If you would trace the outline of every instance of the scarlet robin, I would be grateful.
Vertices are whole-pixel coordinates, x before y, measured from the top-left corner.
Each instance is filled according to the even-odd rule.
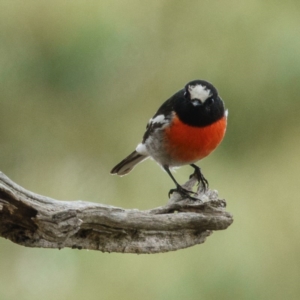
[[[194,193],[185,189],[179,184],[171,173],[170,169],[188,164],[194,168],[194,174],[199,182],[203,185],[204,189],[208,189],[208,182],[201,172],[201,169],[194,163],[207,156],[219,145],[223,138],[226,130],[227,120],[227,110],[225,110],[224,103],[219,96],[216,88],[209,82],[202,80],[195,80],[186,84],[184,88],[180,90],[162,104],[154,116],[149,121],[142,141],[131,154],[124,159],[112,169],[111,174],[124,175],[128,173],[139,163],[150,157],[156,161],[168,174],[176,185],[175,189],[170,190],[169,194],[175,191],[186,197],[193,199],[189,194]]]

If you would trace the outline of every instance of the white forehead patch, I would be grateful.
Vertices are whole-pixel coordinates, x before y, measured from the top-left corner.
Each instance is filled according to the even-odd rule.
[[[202,101],[203,103],[210,95],[211,97],[211,91],[204,86],[203,86],[199,84],[194,86],[193,85],[189,85],[188,89],[189,91],[191,100],[194,99],[198,99]]]

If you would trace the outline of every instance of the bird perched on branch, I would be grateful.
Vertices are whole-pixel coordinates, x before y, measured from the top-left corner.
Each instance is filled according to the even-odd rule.
[[[176,180],[170,170],[175,167],[179,167],[185,165],[189,165],[195,169],[193,174],[202,185],[205,191],[208,187],[208,182],[203,175],[199,167],[194,163],[207,156],[219,145],[223,138],[226,130],[227,120],[227,111],[222,100],[219,96],[216,88],[209,82],[202,80],[195,80],[186,84],[186,86],[164,102],[153,117],[148,122],[142,141],[131,154],[124,159],[111,170],[111,174],[124,175],[128,173],[139,163],[150,157],[156,161],[168,174],[176,185],[176,188],[169,191],[169,195],[175,191],[179,193],[184,197],[195,199],[190,195],[194,192],[184,189]]]

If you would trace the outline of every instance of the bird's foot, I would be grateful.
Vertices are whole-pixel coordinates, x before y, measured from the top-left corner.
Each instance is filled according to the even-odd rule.
[[[174,192],[175,192],[179,193],[182,197],[183,198],[187,198],[194,201],[198,201],[200,199],[191,196],[191,194],[193,194],[197,195],[198,194],[194,192],[183,188],[182,186],[178,185],[175,189],[171,189],[168,194],[168,195],[170,199],[171,194]]]
[[[191,174],[189,178],[195,177],[197,180],[199,186],[201,184],[204,191],[204,193],[207,189],[208,191],[209,184],[207,180],[202,173],[200,168],[198,167],[194,167],[194,169],[195,169],[193,174]]]

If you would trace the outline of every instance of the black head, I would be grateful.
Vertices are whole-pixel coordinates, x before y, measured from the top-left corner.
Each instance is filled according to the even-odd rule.
[[[206,81],[202,80],[195,80],[186,84],[185,88],[183,90],[183,96],[177,95],[179,96],[175,102],[174,109],[177,114],[182,121],[187,124],[200,127],[209,125],[220,119],[224,116],[225,110],[224,105],[222,99],[218,95],[217,89],[210,83]]]
[[[207,99],[217,97],[218,93],[215,87],[210,83],[206,81],[202,80],[195,80],[186,84],[185,89],[184,96],[192,102],[192,104],[196,106],[204,103]]]

